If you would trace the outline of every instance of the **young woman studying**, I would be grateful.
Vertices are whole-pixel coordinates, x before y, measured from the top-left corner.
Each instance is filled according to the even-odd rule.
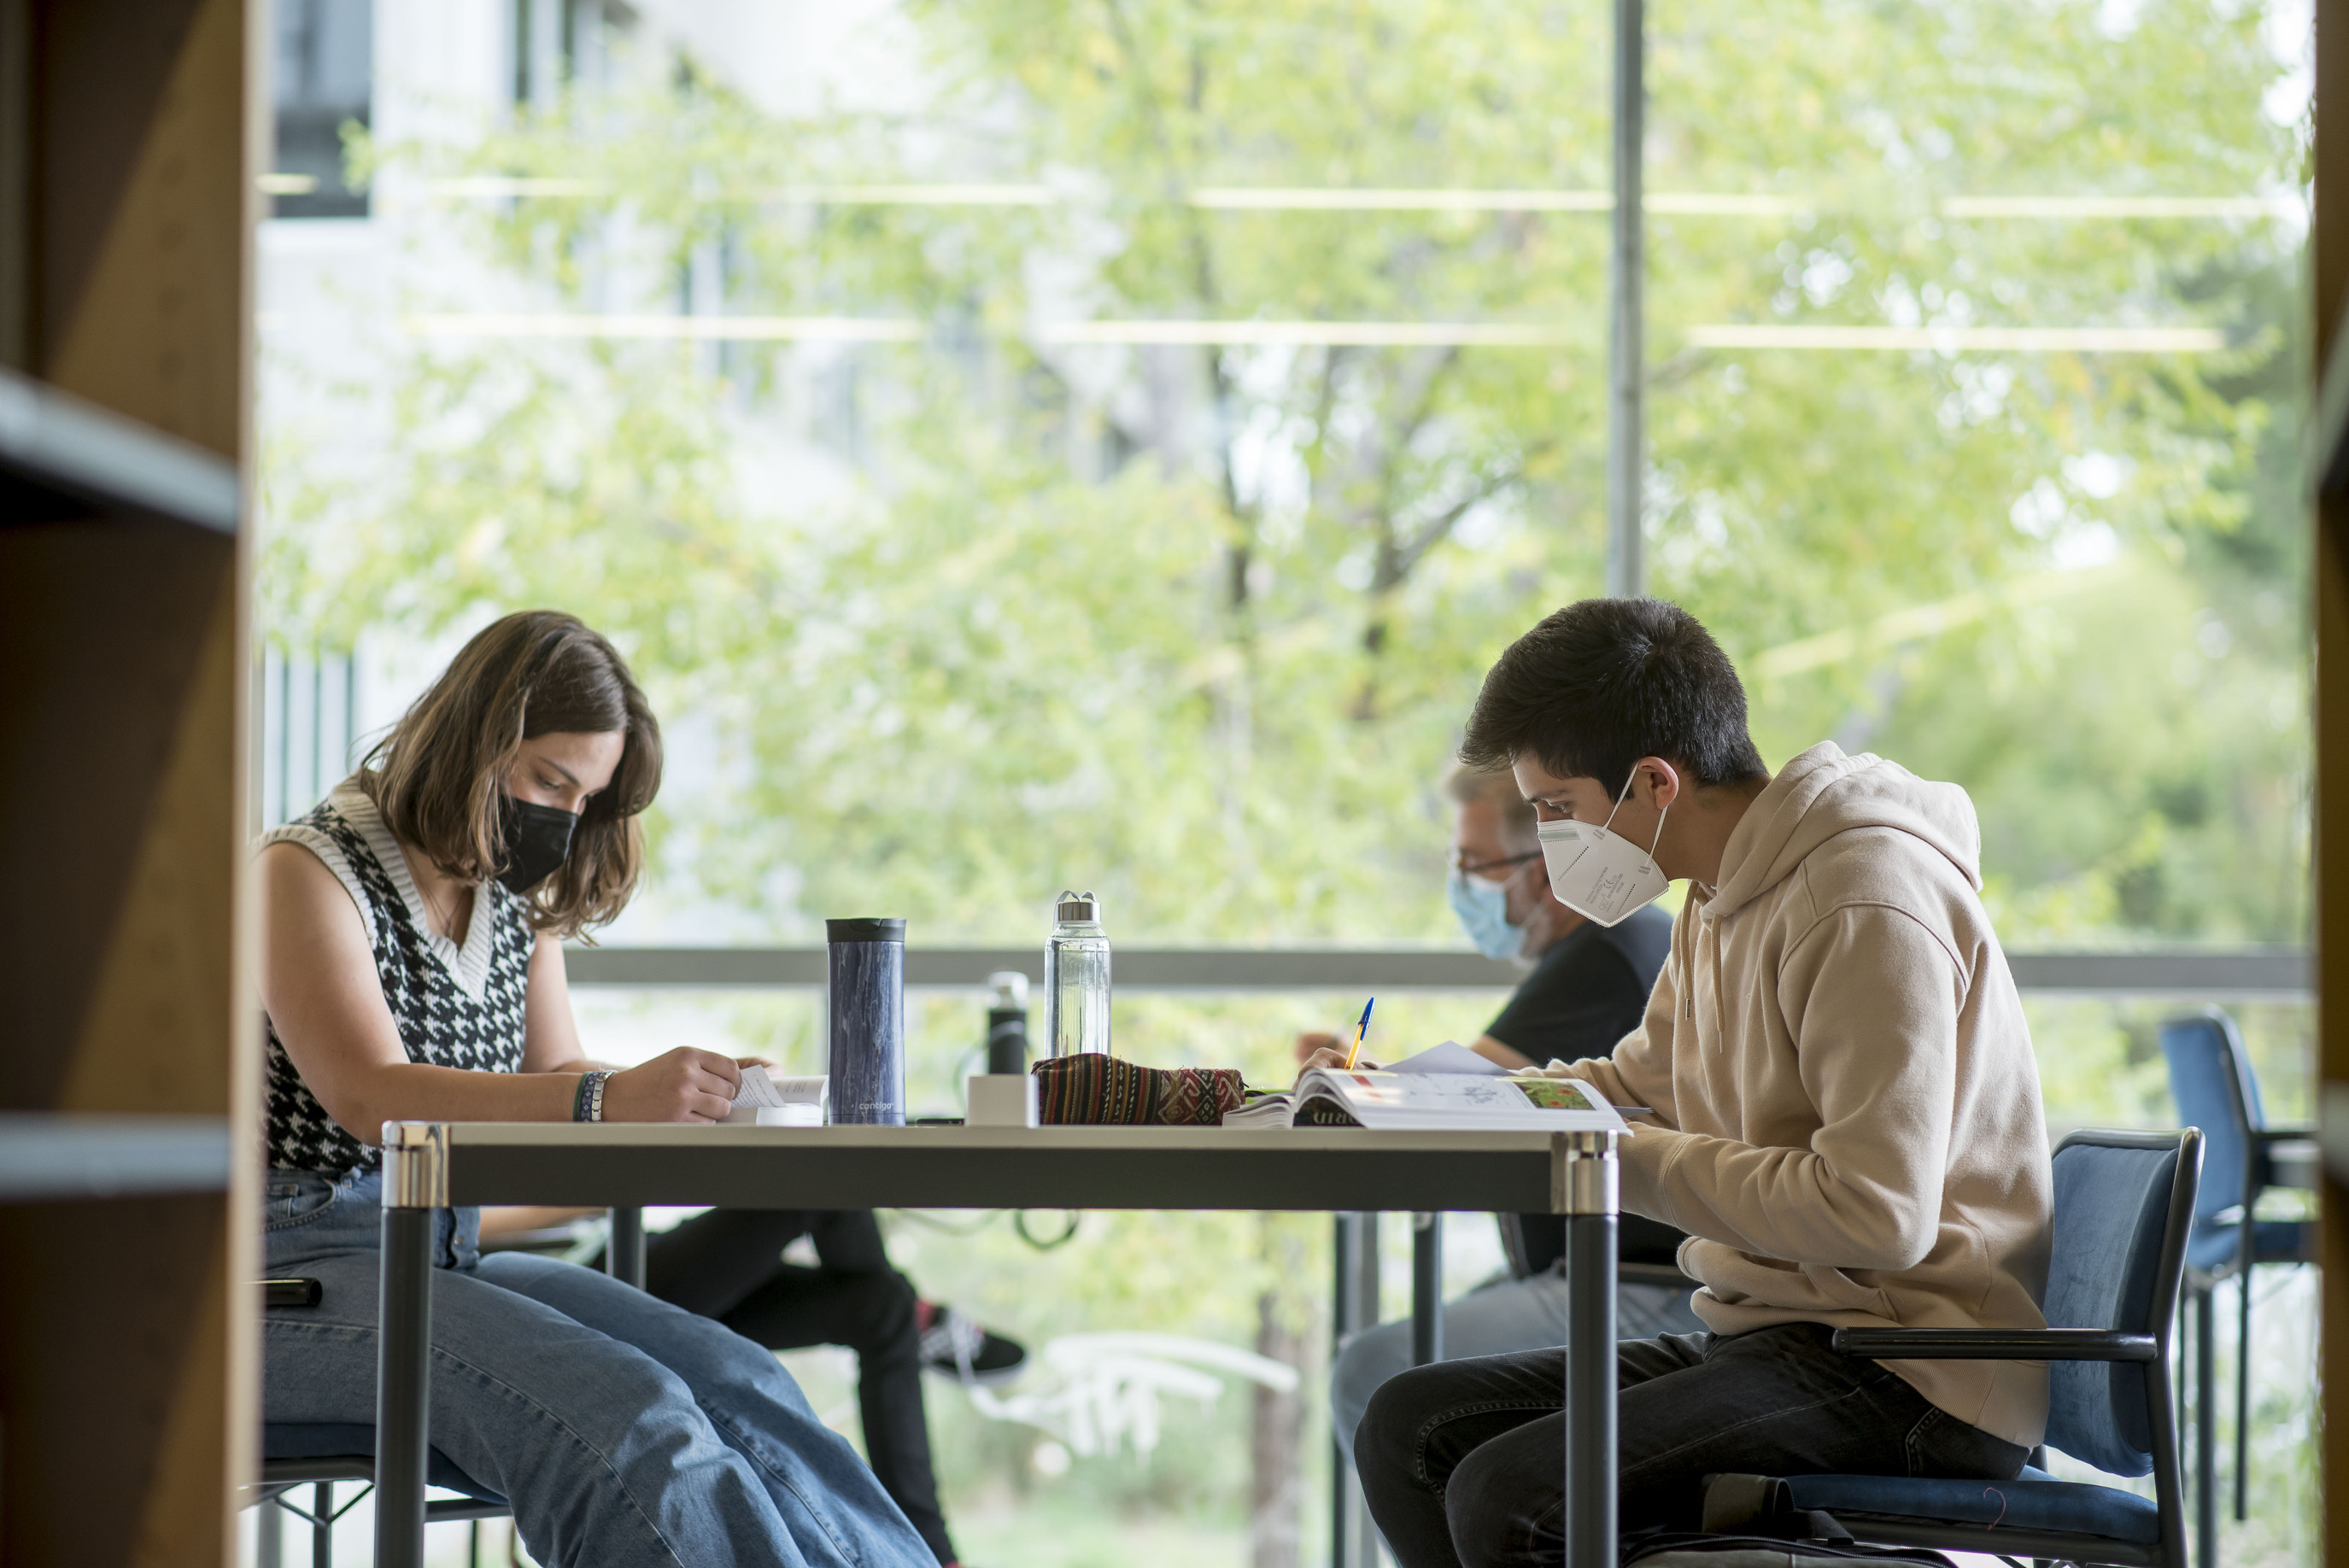
[[[567,997],[560,939],[615,918],[635,890],[644,851],[640,818],[660,782],[660,735],[650,708],[612,646],[574,617],[543,610],[508,616],[474,637],[355,775],[305,818],[267,834],[259,855],[269,1152],[265,1250],[270,1274],[322,1280],[319,1307],[271,1313],[264,1323],[264,1413],[269,1423],[372,1423],[375,1401],[380,1124],[387,1119],[698,1121],[722,1119],[740,1078],[735,1061],[688,1047],[626,1071],[605,1073],[583,1060]],[[538,1562],[615,1568],[806,1564],[927,1568],[934,1557],[846,1442],[825,1428],[771,1353],[721,1326],[581,1267],[522,1253],[479,1254],[477,1210],[440,1212],[432,1331],[431,1445],[468,1475],[510,1499],[522,1538]]]

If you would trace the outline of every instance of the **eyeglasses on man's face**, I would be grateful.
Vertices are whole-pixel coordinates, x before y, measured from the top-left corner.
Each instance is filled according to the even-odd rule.
[[[1491,876],[1541,858],[1541,851],[1537,850],[1515,856],[1479,860],[1468,860],[1456,849],[1451,852],[1451,866],[1464,875]]]

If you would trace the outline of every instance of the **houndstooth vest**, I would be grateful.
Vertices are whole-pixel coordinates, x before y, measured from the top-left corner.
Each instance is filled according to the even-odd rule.
[[[517,1072],[523,1061],[528,966],[534,941],[517,897],[494,881],[479,884],[463,948],[430,930],[404,857],[373,802],[354,780],[345,780],[313,811],[264,835],[261,843],[295,842],[313,851],[334,873],[357,905],[369,941],[382,993],[409,1061],[468,1070]],[[338,1175],[380,1163],[379,1149],[353,1138],[326,1113],[289,1059],[274,1023],[266,1017],[266,1112],[270,1166]]]

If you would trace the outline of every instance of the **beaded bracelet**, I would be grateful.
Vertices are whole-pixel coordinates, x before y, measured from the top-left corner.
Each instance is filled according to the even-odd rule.
[[[612,1075],[609,1071],[591,1070],[581,1075],[575,1095],[573,1119],[579,1122],[601,1121],[604,1083]]]

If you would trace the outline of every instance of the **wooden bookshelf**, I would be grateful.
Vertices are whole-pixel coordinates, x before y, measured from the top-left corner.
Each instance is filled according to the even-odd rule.
[[[2326,1173],[2319,1193],[2323,1295],[2320,1360],[2323,1367],[2319,1496],[2324,1501],[2323,1561],[2349,1565],[2349,1006],[2330,983],[2349,974],[2349,335],[2342,331],[2349,314],[2349,133],[2341,129],[2349,111],[2349,2],[2321,0],[2315,9],[2312,229],[2309,246],[2311,364],[2320,371],[2307,450],[2314,573],[2314,851],[2319,1103]]]
[[[0,0],[0,883],[12,891],[0,911],[0,1563],[220,1564],[233,1560],[234,1491],[255,1453],[257,1017],[240,938],[248,568],[241,471],[249,447],[250,259],[257,119],[251,60],[265,38],[243,0]]]

